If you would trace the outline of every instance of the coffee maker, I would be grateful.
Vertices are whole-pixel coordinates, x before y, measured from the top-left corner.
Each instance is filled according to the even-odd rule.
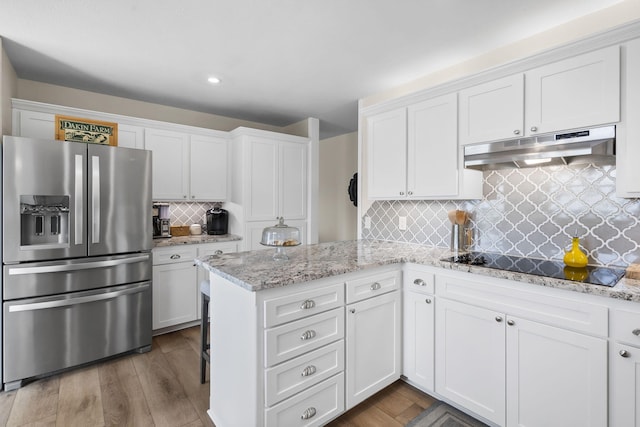
[[[171,238],[170,230],[169,207],[169,203],[155,203],[152,205],[153,225],[153,238]]]
[[[228,211],[219,207],[215,207],[206,211],[207,227],[207,233],[210,235],[223,235],[228,233]]]

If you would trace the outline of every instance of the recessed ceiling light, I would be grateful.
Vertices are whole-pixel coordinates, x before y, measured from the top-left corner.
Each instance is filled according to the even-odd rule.
[[[208,82],[212,84],[216,84],[220,83],[221,80],[218,78],[213,76],[208,78]]]

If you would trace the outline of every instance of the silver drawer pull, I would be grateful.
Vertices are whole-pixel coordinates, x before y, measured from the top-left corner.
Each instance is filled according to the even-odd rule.
[[[304,420],[310,419],[316,415],[316,410],[314,407],[310,407],[304,411],[301,416],[301,419]]]
[[[381,287],[380,283],[376,282],[374,283],[370,286],[370,288],[372,291],[379,290]]]
[[[427,304],[431,304],[432,300],[430,298],[426,298],[425,301]]]
[[[182,257],[178,254],[174,254],[170,256],[170,259],[179,259]]]
[[[216,255],[220,255],[224,253],[222,250],[219,249],[215,251],[214,254]]]
[[[315,374],[317,369],[314,365],[310,365],[303,369],[303,370],[301,374],[302,377],[306,377]]]
[[[310,309],[315,307],[315,302],[312,300],[306,300],[300,305],[300,309]]]
[[[417,278],[419,279],[415,279],[413,283],[418,286],[426,286],[426,284],[423,279]]]
[[[304,341],[304,340],[308,340],[313,338],[316,336],[316,332],[313,330],[306,330],[300,337],[300,339]]]
[[[626,350],[620,350],[619,355],[625,358],[628,358],[630,355],[628,351]]]
[[[636,336],[640,336],[640,329],[635,329],[632,331],[632,335],[633,334]]]

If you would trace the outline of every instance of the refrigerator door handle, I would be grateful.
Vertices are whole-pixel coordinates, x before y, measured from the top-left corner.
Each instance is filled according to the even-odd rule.
[[[75,157],[75,189],[74,193],[75,213],[73,218],[75,226],[74,232],[75,234],[75,244],[80,246],[83,242],[83,184],[84,180],[83,173],[83,156],[78,153]]]
[[[92,156],[92,243],[96,244],[100,242],[100,165],[98,156]]]
[[[70,264],[54,265],[31,267],[24,267],[8,268],[8,275],[20,275],[31,274],[48,273],[63,272],[101,268],[109,267],[126,264],[141,262],[149,260],[149,254],[119,259],[118,259]]]
[[[146,283],[135,287],[122,290],[115,291],[86,296],[42,302],[13,305],[9,306],[9,312],[20,312],[64,307],[93,302],[106,300],[129,294],[141,292],[148,288],[150,284]]]

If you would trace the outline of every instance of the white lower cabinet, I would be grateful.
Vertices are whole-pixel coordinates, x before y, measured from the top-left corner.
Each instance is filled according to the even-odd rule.
[[[607,340],[524,319],[498,311],[439,297],[436,306],[436,392],[450,400],[498,425],[517,426],[607,426]],[[549,301],[554,307],[558,303]]]
[[[611,374],[610,383],[611,388],[610,405],[610,426],[629,426],[640,427],[640,348],[616,342],[612,344],[610,354]]]
[[[204,256],[211,253],[235,252],[237,247],[236,242],[196,245],[171,246],[153,250],[152,315],[152,327],[154,331],[184,324],[198,320],[201,316],[201,300],[199,283],[207,276],[202,269],[195,266],[194,259],[199,256]]]
[[[351,408],[393,382],[400,377],[401,357],[400,345],[401,341],[400,292],[395,291],[352,304],[347,306],[346,323],[346,409]]]

